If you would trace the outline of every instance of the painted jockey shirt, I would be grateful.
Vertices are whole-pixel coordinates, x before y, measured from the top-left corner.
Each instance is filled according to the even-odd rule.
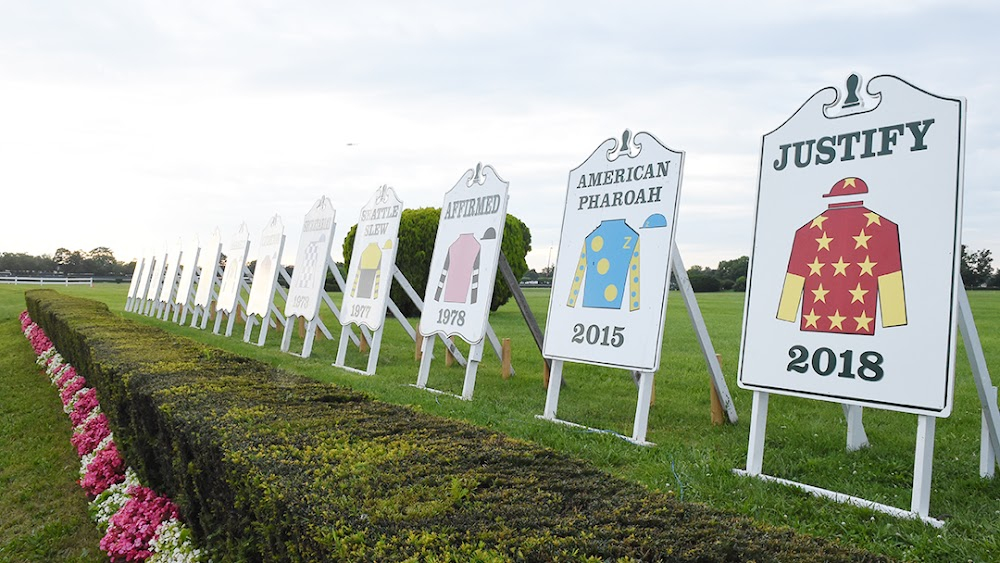
[[[829,205],[828,209],[796,231],[776,318],[793,323],[801,302],[800,331],[870,335],[875,333],[876,308],[881,300],[881,316],[883,328],[907,324],[898,228],[896,224],[864,207],[860,201]]]
[[[567,306],[574,307],[579,300],[579,294],[583,285],[583,307],[592,308],[620,309],[627,288],[628,292],[627,299],[630,311],[639,310],[639,235],[622,219],[604,220],[585,239],[567,301]]]
[[[481,245],[472,233],[465,233],[460,235],[449,247],[435,294],[435,301],[441,301],[442,293],[445,302],[454,303],[477,303],[478,294]]]
[[[368,244],[361,254],[358,272],[355,278],[352,294],[353,297],[376,299],[378,296],[378,288],[381,271],[382,251],[377,243],[373,242]]]

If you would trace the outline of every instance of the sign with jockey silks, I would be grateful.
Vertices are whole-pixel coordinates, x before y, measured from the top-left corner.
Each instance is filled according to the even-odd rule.
[[[818,91],[780,127],[764,136],[739,371],[739,385],[744,388],[941,417],[950,415],[952,405],[961,230],[965,100],[941,97],[922,90],[892,75],[875,76],[864,88],[858,75],[850,76],[843,96],[834,87]]]
[[[508,198],[508,182],[504,181],[489,164],[466,171],[454,187],[445,194],[429,272],[420,324],[420,333],[425,336],[437,334],[444,336],[456,335],[471,343],[480,343],[485,336],[505,223]]]
[[[399,229],[403,205],[392,187],[384,185],[377,189],[362,210],[356,231],[341,310],[340,322],[344,325],[352,323],[366,326],[371,330],[378,330],[383,324],[395,267],[395,258],[398,245]]]
[[[652,372],[659,368],[666,301],[683,163],[683,153],[671,150],[649,133],[641,132],[633,136],[626,129],[621,140],[607,139],[578,167],[570,171],[543,349],[545,357]]]

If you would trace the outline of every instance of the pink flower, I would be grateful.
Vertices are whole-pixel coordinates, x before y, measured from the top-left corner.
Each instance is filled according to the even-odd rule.
[[[161,523],[167,520],[178,517],[178,509],[168,498],[158,495],[151,489],[142,486],[130,487],[127,492],[131,497],[110,520],[107,532],[100,542],[101,549],[108,553],[110,559],[114,562],[143,561],[151,556],[150,543]]]
[[[56,384],[56,388],[62,389],[67,383],[78,375],[73,367],[70,367],[57,379]]]
[[[71,423],[75,427],[80,425],[98,405],[98,401],[96,395],[96,390],[92,388],[86,391],[79,397],[74,406],[74,410],[70,414]]]
[[[80,484],[89,496],[94,497],[107,489],[111,485],[125,480],[125,463],[118,450],[116,444],[112,441],[107,447],[97,453],[94,460],[87,466],[86,473]]]
[[[71,442],[77,449],[78,455],[82,456],[91,453],[111,432],[106,415],[102,413],[86,423],[81,433],[75,433],[71,438]]]
[[[61,400],[64,405],[67,405],[76,393],[85,386],[85,382],[83,378],[78,376],[66,384],[60,393]]]
[[[40,329],[33,331],[30,341],[34,351],[35,351],[36,355],[40,355],[53,346],[52,342],[47,337],[42,330]]]

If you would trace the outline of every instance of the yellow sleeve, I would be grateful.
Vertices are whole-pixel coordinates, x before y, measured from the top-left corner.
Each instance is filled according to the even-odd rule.
[[[580,287],[582,283],[584,273],[586,266],[586,241],[581,249],[580,258],[573,274],[574,278],[567,301],[567,306],[574,307],[578,300]]]
[[[907,324],[904,289],[901,270],[878,277],[879,299],[881,304],[882,322],[883,327],[903,326]]]
[[[795,322],[798,309],[804,285],[805,278],[796,274],[786,273],[777,314],[777,319],[789,322]]]
[[[629,294],[627,295],[629,304],[629,310],[634,311],[639,309],[639,269],[640,265],[639,254],[639,247],[640,241],[637,240],[632,253],[632,257],[630,261],[628,272],[629,280]]]

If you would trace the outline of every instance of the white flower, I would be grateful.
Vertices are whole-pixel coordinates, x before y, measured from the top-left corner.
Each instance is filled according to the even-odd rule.
[[[178,519],[170,519],[161,523],[150,543],[150,550],[154,553],[147,561],[151,563],[193,563],[201,561],[201,553],[199,549],[195,548],[190,539],[190,532]]]
[[[139,485],[138,477],[130,467],[126,469],[125,480],[119,483],[113,484],[95,498],[90,504],[90,513],[101,529],[105,529],[113,515],[117,513],[131,497],[127,492],[131,487]]]

